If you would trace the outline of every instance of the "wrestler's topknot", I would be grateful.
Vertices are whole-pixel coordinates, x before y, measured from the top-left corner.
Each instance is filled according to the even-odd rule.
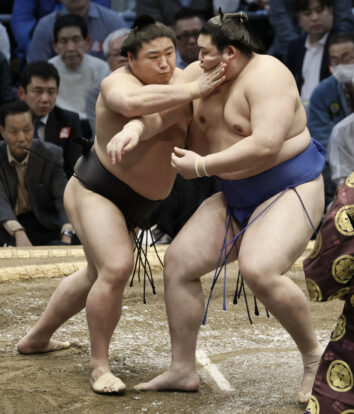
[[[247,29],[245,24],[248,20],[248,16],[244,12],[232,13],[223,13],[220,7],[219,10],[219,14],[213,17],[207,21],[201,30],[200,34],[210,35],[212,39],[213,45],[214,43],[220,52],[228,45],[232,45],[239,49],[243,54],[250,55],[255,51],[260,51],[263,49],[260,41],[253,38]]]
[[[176,47],[176,36],[174,31],[160,22],[155,20],[154,18],[148,15],[141,15],[136,18],[133,23],[132,28],[130,32],[123,42],[121,49],[121,55],[127,57],[129,51],[135,58],[136,58],[139,51],[142,47],[143,43],[147,43],[152,41],[158,38],[169,38],[173,43]]]
[[[133,31],[137,31],[148,25],[153,24],[155,24],[156,20],[152,17],[148,15],[139,15],[134,21],[131,28]]]

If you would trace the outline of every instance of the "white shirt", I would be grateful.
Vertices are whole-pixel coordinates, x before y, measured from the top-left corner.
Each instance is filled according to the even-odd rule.
[[[85,54],[81,65],[75,70],[68,69],[59,55],[58,55],[48,60],[58,69],[60,77],[60,84],[56,104],[61,107],[78,113],[81,119],[88,119],[85,110],[85,98],[86,92],[96,84],[99,83],[107,76],[111,73],[109,66],[105,61],[87,54]]]
[[[347,177],[354,169],[354,112],[334,126],[328,144],[328,158],[331,170],[331,177],[337,186],[343,183]]]
[[[323,55],[328,34],[327,32],[319,41],[312,45],[309,40],[309,36],[306,37],[305,46],[306,50],[302,67],[302,76],[304,80],[301,90],[301,100],[309,100],[314,89],[320,82],[320,73]]]

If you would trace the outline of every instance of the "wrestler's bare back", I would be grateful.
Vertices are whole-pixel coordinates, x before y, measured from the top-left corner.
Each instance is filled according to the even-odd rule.
[[[279,73],[279,78],[285,79],[283,93],[292,95],[294,100],[294,108],[290,127],[283,141],[290,140],[298,141],[294,148],[294,153],[290,158],[305,149],[310,141],[310,136],[306,126],[306,113],[301,103],[295,82],[291,74],[285,66],[275,58],[269,56],[255,54],[237,77],[225,82],[210,96],[194,101],[194,121],[208,143],[208,153],[215,153],[223,150],[243,139],[252,135],[252,119],[251,106],[249,101],[250,87],[255,78],[262,78],[265,71],[272,71],[275,79],[278,79],[275,74]],[[284,114],[278,113],[279,118]]]
[[[114,112],[107,106],[100,93],[96,106],[96,135],[94,144],[98,157],[107,170],[131,187],[135,191],[149,199],[163,199],[167,197],[170,192],[177,172],[171,167],[170,156],[174,146],[179,146],[183,147],[186,139],[187,125],[188,120],[182,121],[178,124],[157,135],[153,138],[149,140],[140,142],[133,152],[127,153],[122,161],[114,165],[112,163],[111,158],[107,152],[106,147],[112,136],[122,129],[129,119],[121,114]],[[128,68],[120,68],[112,74],[115,82],[129,82],[143,86],[143,84],[135,77],[130,72]],[[177,68],[168,84],[176,83],[182,71]]]

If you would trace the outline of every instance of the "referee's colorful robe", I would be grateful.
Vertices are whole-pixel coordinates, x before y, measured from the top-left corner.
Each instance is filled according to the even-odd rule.
[[[354,270],[354,171],[338,189],[332,207],[326,216],[316,239],[315,247],[310,255],[304,262],[304,270],[306,278],[306,284],[310,295],[310,299],[314,301],[326,301],[338,298],[344,301],[344,308],[322,357],[313,388],[311,398],[306,409],[306,414],[345,414],[354,413]]]

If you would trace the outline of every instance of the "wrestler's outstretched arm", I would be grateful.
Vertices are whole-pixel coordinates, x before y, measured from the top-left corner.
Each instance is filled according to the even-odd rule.
[[[221,63],[216,68],[203,73],[198,63],[194,62],[183,71],[179,71],[175,84],[163,85],[148,85],[142,86],[136,78],[131,79],[132,84],[130,88],[125,88],[114,96],[114,100],[110,104],[111,109],[119,112],[128,117],[135,117],[125,125],[124,128],[112,137],[107,146],[107,151],[111,156],[113,164],[120,161],[126,152],[131,151],[140,141],[149,139],[168,128],[177,122],[191,118],[192,114],[191,101],[208,95],[225,80],[224,74],[225,64]],[[106,101],[109,93],[112,97],[112,91],[102,88],[102,95]],[[109,76],[105,82],[104,87],[109,87]],[[130,74],[120,73],[120,77],[124,76],[130,78]],[[144,116],[139,118],[136,116]]]
[[[101,95],[105,103],[111,110],[129,118],[139,117],[147,114],[151,114],[171,108],[181,104],[185,104],[197,98],[203,97],[208,95],[225,80],[224,74],[225,68],[225,63],[221,63],[213,69],[207,72],[201,72],[198,63],[194,62],[181,72],[178,83],[141,85],[143,84],[125,68],[114,72],[103,80],[101,84]]]
[[[113,136],[108,143],[106,148],[112,159],[113,164],[120,162],[123,156],[137,146],[140,141],[148,140],[149,139],[180,121],[186,121],[192,118],[192,106],[189,104],[183,104],[162,112],[144,116],[140,118],[135,118],[124,125],[123,129]]]

